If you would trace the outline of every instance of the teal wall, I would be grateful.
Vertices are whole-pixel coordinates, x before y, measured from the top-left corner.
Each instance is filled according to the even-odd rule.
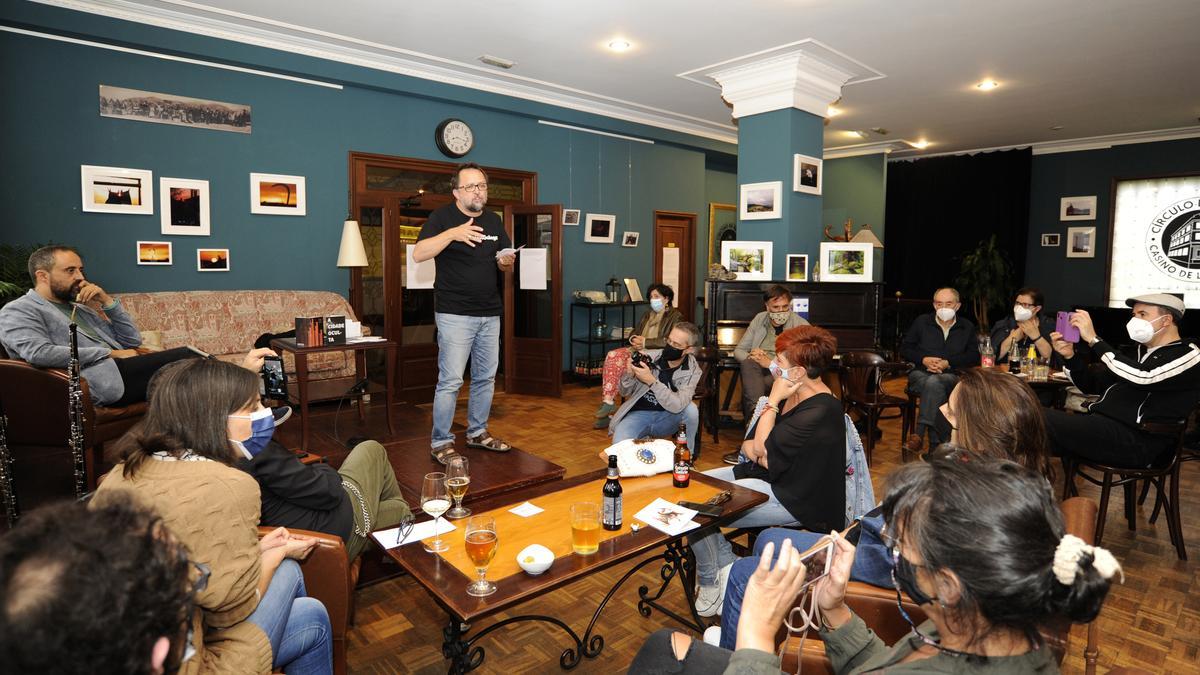
[[[584,244],[582,227],[564,227],[564,303],[574,289],[598,289],[612,276],[637,276],[644,289],[652,280],[653,210],[697,213],[696,282],[699,289],[707,256],[707,206],[711,193],[724,193],[720,172],[706,168],[712,162],[732,166],[736,147],[707,139],[399,75],[27,3],[7,3],[0,10],[0,24],[280,72],[342,84],[339,90],[4,32],[0,34],[0,76],[6,87],[0,103],[0,134],[5,180],[0,182],[0,198],[6,206],[2,241],[16,243],[55,241],[77,245],[85,255],[88,275],[111,291],[286,288],[347,291],[349,273],[334,266],[348,191],[347,152],[355,151],[444,160],[433,144],[433,129],[444,117],[460,117],[473,126],[478,143],[466,160],[538,173],[538,201],[617,216],[616,244]],[[151,217],[80,212],[79,169],[81,163],[147,169],[160,176],[210,181],[212,233],[211,237],[163,237],[157,208]],[[100,83],[252,105],[254,133],[247,135],[99,117],[97,87]],[[307,217],[286,217],[249,214],[249,172],[303,175],[307,181]],[[174,244],[175,265],[167,267],[136,266],[134,248],[137,240],[170,239]],[[231,248],[230,273],[198,273],[194,261],[196,247]],[[651,145],[537,124],[538,118],[583,125],[655,140]],[[620,232],[641,231],[642,243],[636,248],[620,247]]]
[[[843,232],[843,223],[850,217],[856,233],[864,224],[869,224],[881,243],[885,241],[885,217],[887,161],[883,153],[823,161],[824,179],[822,186],[822,227],[828,224],[835,235]],[[874,260],[874,280],[882,280],[883,262],[882,249],[876,249]]]

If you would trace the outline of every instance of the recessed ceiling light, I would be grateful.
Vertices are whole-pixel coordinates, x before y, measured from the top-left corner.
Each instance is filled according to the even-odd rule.
[[[607,44],[607,47],[611,50],[617,52],[622,52],[630,50],[632,48],[632,44],[628,40],[617,38],[619,39],[614,39]]]
[[[478,60],[485,64],[490,65],[504,69],[512,69],[516,64],[516,62],[508,59],[485,54],[478,57]]]
[[[908,141],[909,145],[910,145],[914,148],[921,150],[925,149],[931,145],[929,141],[925,139],[921,139],[917,141]]]
[[[1054,125],[1048,128],[1053,131],[1058,131],[1064,129],[1063,125]]]
[[[827,107],[826,116],[828,118],[832,118],[842,114],[843,111],[836,107],[832,105]]]
[[[848,136],[856,138],[860,138],[864,139],[869,137],[869,134],[867,132],[858,130],[846,130],[842,132]]]
[[[996,88],[1000,86],[1000,83],[994,80],[990,79],[986,79],[976,84],[976,88],[982,91],[988,91]]]

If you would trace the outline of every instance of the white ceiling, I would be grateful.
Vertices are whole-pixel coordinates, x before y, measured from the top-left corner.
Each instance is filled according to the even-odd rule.
[[[457,0],[419,3],[411,0],[37,0],[53,4],[387,69],[736,142],[736,125],[718,90],[678,76],[683,72],[801,40],[814,39],[882,73],[885,77],[844,87],[840,114],[826,128],[825,151],[872,142],[928,139],[926,154],[1171,129],[1200,136],[1200,0],[725,0],[603,0],[589,3],[545,0]],[[476,61],[484,53],[518,62],[507,72]],[[604,48],[617,35],[633,42],[634,49],[618,55]],[[977,91],[973,85],[988,76],[1003,84],[989,94]],[[883,127],[890,133],[862,139],[846,132]]]

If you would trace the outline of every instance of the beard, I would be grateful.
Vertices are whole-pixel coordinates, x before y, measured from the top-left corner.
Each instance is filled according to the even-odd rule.
[[[480,213],[487,202],[487,198],[477,193],[472,193],[466,199],[459,202],[459,206],[465,211],[471,213]]]
[[[56,285],[52,283],[50,289],[53,296],[62,303],[69,303],[73,302],[78,292],[80,286],[83,282],[76,282],[65,285]]]

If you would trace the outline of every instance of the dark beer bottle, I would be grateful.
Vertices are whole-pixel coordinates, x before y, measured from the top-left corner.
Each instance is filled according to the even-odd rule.
[[[619,477],[616,455],[610,455],[609,458],[607,479],[602,489],[602,525],[604,529],[614,531],[621,529],[623,520],[622,511],[622,488],[619,482]]]
[[[687,442],[686,425],[681,423],[676,438],[676,445],[674,455],[673,486],[677,488],[686,488],[690,485],[691,452]]]

